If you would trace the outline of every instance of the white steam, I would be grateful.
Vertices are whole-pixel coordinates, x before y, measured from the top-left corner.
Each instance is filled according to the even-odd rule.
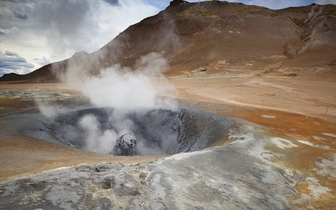
[[[169,82],[162,77],[162,72],[167,66],[166,60],[159,56],[159,54],[152,53],[141,58],[137,63],[137,68],[133,70],[127,68],[123,68],[118,65],[105,69],[101,70],[97,76],[89,76],[82,79],[83,83],[80,90],[83,95],[89,98],[92,104],[99,107],[110,107],[130,111],[135,111],[143,109],[152,109],[159,106],[175,106],[174,101],[160,100],[158,96],[166,93],[166,91],[173,90],[169,84]],[[160,87],[155,82],[155,80],[160,80]]]
[[[119,109],[127,109],[146,108],[150,108],[155,106],[155,100],[157,95],[157,91],[149,78],[141,74],[131,73],[121,73],[117,71],[113,68],[105,69],[98,77],[93,77],[88,79],[81,90],[83,94],[89,98],[94,105],[98,106],[109,107],[113,107]]]
[[[64,82],[70,85],[76,85],[76,89],[80,91],[82,95],[88,98],[94,107],[108,108],[112,108],[107,120],[104,125],[98,120],[100,119],[92,114],[88,114],[82,117],[77,123],[77,132],[79,128],[84,131],[81,135],[85,136],[82,149],[93,152],[112,154],[117,139],[121,136],[127,133],[133,134],[134,122],[127,117],[131,113],[137,113],[141,114],[153,109],[160,108],[164,108],[173,109],[177,107],[176,101],[162,97],[169,91],[174,91],[174,89],[163,75],[163,71],[168,67],[166,60],[157,53],[151,53],[140,58],[136,63],[136,68],[132,69],[115,65],[109,68],[103,69],[97,74],[92,74],[88,68],[80,68],[87,65],[90,66],[90,63],[86,64],[84,59],[78,59],[81,61],[80,65],[74,65],[78,62],[68,63],[66,72],[59,76]],[[61,112],[60,107],[54,107],[47,105],[39,104],[42,112],[47,116],[55,116],[57,112]],[[139,138],[138,149],[155,155],[155,151],[151,152],[143,146],[144,139]],[[76,134],[73,126],[63,132],[68,136],[76,138]]]
[[[92,116],[85,116],[80,123],[87,133],[86,144],[86,150],[102,153],[112,153],[113,145],[115,145],[117,138],[127,133],[132,133],[133,122],[125,116],[130,112],[141,112],[157,108],[162,106],[172,108],[176,106],[176,102],[169,100],[163,100],[158,97],[167,90],[168,82],[162,76],[162,72],[167,66],[166,60],[161,57],[158,54],[152,53],[141,58],[137,63],[137,68],[133,70],[126,68],[122,68],[118,65],[103,70],[96,76],[91,76],[84,78],[84,82],[80,90],[83,95],[89,98],[92,104],[97,107],[110,107],[115,109],[109,117],[109,123],[115,128],[103,131],[99,129],[99,121]],[[160,86],[154,83],[160,77]]]
[[[67,108],[54,104],[51,104],[51,103],[39,100],[36,100],[35,102],[38,106],[41,113],[45,116],[49,118],[51,118],[57,116],[59,114],[68,110]]]
[[[311,9],[312,10],[308,13],[308,17],[305,21],[305,23],[312,22],[321,14],[323,10],[323,6],[314,5]]]
[[[99,122],[95,116],[91,115],[85,115],[79,122],[80,127],[83,128],[86,133],[85,145],[84,149],[88,151],[107,154],[112,152],[113,151],[113,147],[115,144],[118,137],[118,135],[115,131],[111,129],[102,131],[99,127]]]

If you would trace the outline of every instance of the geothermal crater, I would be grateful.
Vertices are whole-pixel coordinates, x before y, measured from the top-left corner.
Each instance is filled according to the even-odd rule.
[[[51,119],[46,119],[41,123],[39,128],[29,129],[24,132],[30,136],[43,139],[54,142],[74,147],[84,151],[116,155],[158,155],[171,154],[201,150],[215,144],[217,142],[227,139],[234,122],[232,118],[210,113],[186,109],[156,109],[139,112],[133,112],[123,113],[122,111],[109,108],[88,108],[68,112],[60,114]]]

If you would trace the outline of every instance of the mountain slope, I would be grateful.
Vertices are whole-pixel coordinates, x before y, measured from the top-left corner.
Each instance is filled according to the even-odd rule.
[[[216,2],[189,3],[181,0],[175,0],[165,10],[154,16],[145,19],[127,29],[99,50],[91,54],[77,53],[72,57],[56,64],[45,66],[27,75],[15,77],[16,80],[47,82],[57,80],[53,73],[65,71],[69,67],[76,67],[95,74],[101,69],[119,63],[123,66],[133,67],[140,57],[151,52],[159,53],[167,59],[170,67],[166,74],[170,76],[187,74],[193,70],[203,67],[207,70],[207,74],[220,73],[238,70],[242,72],[260,71],[260,75],[269,74],[278,74],[289,69],[311,68],[334,69],[336,65],[336,5],[321,6],[317,5],[279,10],[274,11],[263,7],[245,5],[240,3]],[[5,75],[0,81],[11,77]]]

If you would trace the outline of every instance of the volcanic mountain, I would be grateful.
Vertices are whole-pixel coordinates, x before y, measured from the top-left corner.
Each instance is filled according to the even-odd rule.
[[[75,54],[67,60],[47,65],[31,73],[22,76],[14,74],[4,75],[0,80],[5,81],[20,80],[26,82],[52,82],[57,80],[55,73],[66,71],[67,67],[74,65],[87,70],[95,74],[102,68],[108,67],[118,63],[122,66],[133,67],[141,56],[154,52],[159,54],[168,60],[169,68],[165,73],[169,76],[183,75],[187,76],[191,71],[199,69],[210,75],[218,73],[232,72],[238,70],[244,72],[258,71],[260,75],[275,75],[294,76],[308,68],[318,70],[332,71],[336,65],[336,5],[326,5],[322,6],[314,4],[303,7],[288,8],[280,10],[273,10],[263,7],[246,5],[239,3],[232,3],[215,1],[196,3],[190,3],[180,0],[173,0],[165,10],[136,24],[131,26],[99,50],[91,54],[80,52]]]

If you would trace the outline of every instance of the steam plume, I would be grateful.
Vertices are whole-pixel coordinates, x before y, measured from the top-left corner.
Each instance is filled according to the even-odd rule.
[[[117,64],[111,67],[105,69],[101,69],[99,73],[95,75],[91,74],[90,69],[86,68],[81,69],[81,66],[89,66],[93,63],[84,64],[85,59],[81,59],[81,65],[68,65],[67,71],[59,75],[63,82],[68,84],[72,84],[76,81],[77,88],[83,96],[87,97],[94,107],[112,108],[108,118],[108,128],[102,128],[101,123],[94,115],[90,114],[83,116],[77,123],[77,127],[82,129],[85,134],[84,145],[83,149],[93,152],[102,153],[113,153],[113,149],[117,139],[121,136],[127,133],[133,134],[133,121],[127,117],[131,113],[136,113],[143,114],[150,110],[162,107],[173,109],[176,107],[176,101],[159,97],[169,91],[175,91],[163,75],[164,70],[168,67],[166,60],[157,53],[151,53],[140,58],[136,63],[136,69],[125,68]],[[39,104],[42,113],[46,113],[46,116],[51,117],[62,111],[59,106],[53,107],[48,104]],[[63,131],[66,135],[70,135],[76,137],[73,127],[69,127]],[[143,145],[141,142],[137,145],[143,149]],[[155,154],[155,152],[150,152],[146,151],[146,153],[151,153]]]

